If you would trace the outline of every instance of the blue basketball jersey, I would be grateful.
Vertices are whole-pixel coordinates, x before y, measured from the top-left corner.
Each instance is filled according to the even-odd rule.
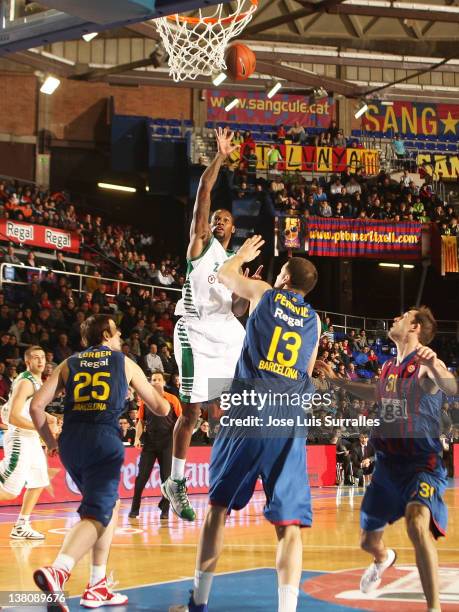
[[[308,365],[318,340],[318,326],[316,313],[300,294],[287,290],[273,289],[266,292],[249,318],[246,327],[246,334],[240,358],[236,367],[235,379],[264,379],[274,381],[294,383],[295,391],[300,392],[302,387],[311,385],[307,371]]]
[[[119,430],[118,420],[124,409],[128,387],[125,372],[125,356],[122,352],[113,350],[105,346],[91,347],[84,351],[75,354],[66,361],[69,369],[64,407],[64,415],[63,432],[72,424],[79,423],[101,424],[111,426]]]
[[[434,394],[430,394],[423,389],[420,383],[419,374],[420,365],[415,350],[397,365],[396,357],[389,360],[384,364],[377,386],[378,417],[380,421],[380,426],[373,429],[371,441],[376,450],[388,456],[416,456],[439,455],[442,451],[442,446],[440,441],[442,392],[438,391]]]

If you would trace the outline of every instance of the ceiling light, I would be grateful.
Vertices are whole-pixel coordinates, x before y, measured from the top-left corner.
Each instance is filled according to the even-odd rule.
[[[134,193],[136,192],[136,188],[132,187],[102,182],[98,182],[97,185],[100,188],[112,190],[125,192]]]
[[[220,73],[212,79],[212,82],[214,86],[218,86],[222,83],[227,79],[227,75],[223,72]]]
[[[40,92],[49,95],[53,94],[55,90],[59,87],[61,81],[57,78],[52,76],[48,76],[45,80],[40,88]]]
[[[271,87],[267,93],[267,97],[270,99],[280,90],[282,86],[281,82],[278,81]]]
[[[400,268],[400,264],[392,263],[378,263],[379,267],[392,268]],[[411,264],[404,264],[401,266],[405,269],[413,269],[415,266]]]
[[[367,104],[365,102],[354,115],[356,119],[360,118],[368,109],[369,108]]]
[[[238,98],[234,98],[230,103],[225,106],[225,111],[228,112],[238,105],[239,104],[239,100]]]
[[[385,100],[387,101],[381,101],[381,105],[384,106],[393,106],[394,104],[394,102],[393,101],[389,101]]]
[[[91,32],[93,33],[89,33],[82,35],[83,40],[87,42],[89,42],[93,39],[98,36],[98,33],[96,32]]]

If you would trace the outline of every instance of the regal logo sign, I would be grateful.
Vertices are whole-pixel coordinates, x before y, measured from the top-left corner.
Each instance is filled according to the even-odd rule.
[[[61,463],[59,457],[48,458],[48,466],[50,478],[50,484],[41,495],[39,503],[51,503],[73,501],[79,501],[81,496],[76,486]],[[329,486],[335,484],[335,445],[313,445],[308,448],[307,469],[311,486]],[[188,483],[188,493],[193,494],[207,494],[209,487],[209,468],[211,451],[211,447],[190,447],[188,454],[185,473]],[[121,469],[119,492],[120,498],[132,498],[134,491],[135,481],[138,471],[140,453],[138,449],[127,447],[124,463]],[[161,497],[159,467],[156,463],[143,494],[146,497]],[[11,501],[1,501],[0,506],[21,505],[23,495]],[[0,447],[0,461],[3,457],[3,449]],[[257,490],[262,490],[261,481],[257,485]]]
[[[0,240],[5,237],[12,242],[49,249],[78,253],[80,248],[80,238],[76,233],[60,229],[8,220],[0,220]]]
[[[25,242],[34,240],[34,226],[30,224],[25,225],[21,224],[15,222],[7,221],[5,235],[13,241]]]

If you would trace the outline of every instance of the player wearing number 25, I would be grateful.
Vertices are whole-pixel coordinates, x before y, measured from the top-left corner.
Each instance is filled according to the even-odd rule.
[[[53,373],[33,398],[30,410],[31,417],[36,428],[45,442],[50,456],[59,451],[62,462],[81,493],[82,502],[78,510],[81,519],[68,533],[59,553],[51,566],[38,569],[34,574],[35,583],[43,592],[62,593],[73,567],[87,552],[91,551],[91,572],[89,583],[79,604],[92,608],[108,605],[126,605],[128,597],[112,591],[106,577],[106,566],[117,518],[119,502],[118,495],[121,468],[124,458],[124,447],[121,439],[118,420],[123,410],[129,384],[135,389],[150,410],[159,416],[165,416],[171,407],[149,383],[141,369],[121,352],[120,333],[109,315],[95,315],[87,319],[82,325],[81,331],[84,344],[89,348],[68,358]],[[63,426],[58,445],[46,421],[45,408],[64,388],[66,393]],[[53,611],[68,609],[63,598],[47,607]]]

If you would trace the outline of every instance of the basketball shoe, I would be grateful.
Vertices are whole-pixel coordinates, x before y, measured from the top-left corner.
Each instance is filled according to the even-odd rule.
[[[104,606],[115,606],[127,604],[128,600],[127,596],[117,592],[113,592],[112,588],[117,584],[113,582],[112,575],[109,578],[105,577],[95,584],[93,585],[88,585],[80,600],[80,605],[87,608],[96,608]]]
[[[195,512],[188,499],[186,485],[186,479],[178,480],[174,480],[169,477],[165,482],[161,484],[161,491],[164,497],[169,500],[172,510],[178,517],[187,521],[194,521],[196,516]]]
[[[19,539],[23,540],[27,539],[32,540],[41,540],[45,539],[45,535],[33,529],[29,522],[23,522],[15,525],[10,533],[10,537],[14,539]]]
[[[396,552],[391,549],[387,549],[387,559],[381,563],[377,563],[373,562],[365,571],[360,582],[360,589],[362,593],[368,593],[377,589],[381,582],[382,576],[385,570],[392,566],[395,562],[397,557]]]
[[[64,570],[49,566],[47,567],[42,567],[36,570],[33,575],[33,579],[40,590],[48,594],[52,594],[56,596],[54,601],[47,604],[47,608],[48,612],[69,612],[69,608],[66,604],[64,592],[64,586],[70,576],[68,572]]]
[[[193,597],[193,593],[191,590],[188,605],[173,606],[169,608],[169,612],[208,612],[208,604],[204,604],[198,605],[194,603]]]

